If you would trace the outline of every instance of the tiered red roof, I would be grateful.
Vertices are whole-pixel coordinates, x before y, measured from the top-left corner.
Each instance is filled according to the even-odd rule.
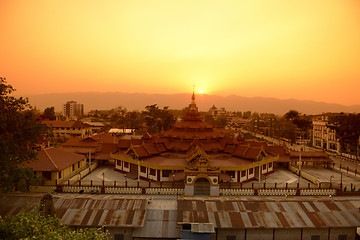
[[[145,133],[139,143],[134,143],[133,140],[120,140],[118,145],[120,150],[129,149],[126,151],[119,151],[119,154],[135,155],[137,158],[147,162],[170,166],[191,165],[191,161],[184,161],[187,155],[193,153],[194,149],[200,149],[212,160],[209,166],[214,167],[221,166],[234,167],[260,160],[264,157],[271,157],[266,154],[267,146],[266,142],[262,142],[253,140],[244,140],[240,134],[234,137],[223,133],[216,129],[210,124],[203,121],[201,116],[197,109],[195,102],[195,96],[193,95],[191,104],[189,105],[189,109],[181,121],[175,124],[173,128],[161,134],[154,136]]]

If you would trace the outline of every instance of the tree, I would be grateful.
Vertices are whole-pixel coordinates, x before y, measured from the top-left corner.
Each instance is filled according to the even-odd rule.
[[[294,143],[297,135],[297,129],[296,125],[288,121],[283,120],[279,122],[279,130],[280,136],[285,138],[290,139],[291,143]]]
[[[148,132],[151,134],[158,133],[162,130],[166,131],[170,129],[175,122],[175,118],[172,114],[171,115],[167,106],[162,109],[161,109],[156,105],[158,104],[154,104],[145,107],[146,110],[142,112]]]
[[[46,133],[46,127],[40,123],[35,121],[34,114],[29,110],[30,106],[27,99],[14,97],[9,95],[15,90],[12,86],[7,84],[6,79],[0,77],[0,147],[1,151],[0,158],[0,191],[4,192],[12,190],[17,183],[21,180],[32,181],[36,179],[31,169],[24,167],[25,164],[30,161],[35,160],[37,156],[37,152],[34,147],[41,136]]]
[[[43,115],[42,113],[42,118],[45,119],[51,120],[55,120],[56,118],[54,107],[47,107],[44,111]]]
[[[351,114],[339,113],[341,114],[330,117],[329,122],[327,126],[331,129],[336,131],[336,137],[339,141],[341,144],[345,146],[347,151],[350,152],[356,152],[359,143],[360,129],[360,114]]]
[[[285,113],[284,117],[287,121],[291,121],[291,123],[294,119],[299,118],[300,115],[298,111],[294,110],[289,110],[289,112]]]
[[[7,215],[3,219],[0,215],[0,239],[80,239],[98,239],[96,240],[108,239],[108,235],[100,229],[91,228],[81,229],[75,231],[62,224],[61,220],[54,216],[46,216],[41,213],[38,208],[35,207],[31,208],[14,216]]]
[[[123,129],[123,130],[127,128],[126,125],[126,117],[127,109],[121,106],[119,106],[116,108],[111,110],[110,116],[110,120],[111,120],[113,126],[117,128]]]

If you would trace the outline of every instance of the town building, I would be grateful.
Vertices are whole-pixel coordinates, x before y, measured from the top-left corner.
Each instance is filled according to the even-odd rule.
[[[63,112],[64,116],[70,119],[76,119],[84,115],[84,108],[83,104],[80,104],[74,101],[68,101],[67,103],[63,105]]]
[[[82,138],[69,138],[66,142],[60,145],[64,151],[76,153],[86,156],[88,161],[91,162],[95,161],[96,163],[100,165],[104,164],[108,164],[110,160],[110,153],[116,151],[118,147],[119,139],[115,136],[113,136],[107,133],[100,133],[88,137]]]
[[[44,184],[48,185],[52,185],[66,181],[80,172],[86,168],[87,168],[86,158],[82,155],[74,153],[67,152],[61,149],[52,147],[43,149],[38,152],[38,159],[29,163],[28,163],[27,167],[32,168],[36,175],[42,178]]]
[[[335,130],[330,129],[327,125],[328,123],[328,118],[329,116],[325,114],[321,115],[319,115],[314,117],[312,122],[313,126],[313,146],[319,148],[329,151],[340,153],[340,144],[337,140],[336,138],[336,134]]]
[[[50,128],[52,129],[53,135],[54,140],[64,140],[73,137],[83,137],[90,136],[92,133],[91,129],[92,130],[90,126],[79,121],[52,121],[47,120],[41,122]]]
[[[217,108],[214,104],[209,110],[208,112],[214,117],[220,115],[225,115],[226,113],[226,112],[225,108]]]
[[[245,182],[260,178],[264,175],[274,172],[274,164],[277,160],[278,156],[271,153],[267,147],[266,142],[246,141],[239,135],[235,137],[227,134],[216,129],[210,124],[203,121],[196,106],[195,97],[193,93],[192,101],[186,114],[180,122],[175,123],[173,128],[156,136],[144,135],[141,140],[134,144],[133,140],[120,140],[118,151],[111,154],[111,158],[115,160],[115,170],[127,174],[128,177],[160,182],[165,181],[180,181],[185,183],[185,195],[211,195],[215,196],[219,195],[219,187],[221,182]]]

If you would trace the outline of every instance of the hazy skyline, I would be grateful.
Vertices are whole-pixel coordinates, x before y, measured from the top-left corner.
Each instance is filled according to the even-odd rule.
[[[195,83],[196,91],[223,96],[236,95],[247,97],[273,97],[283,99],[292,98],[350,105],[360,104],[360,0],[334,0],[300,1],[295,0],[231,1],[107,1],[24,1],[2,0],[0,4],[0,74],[22,95],[69,92],[97,91],[102,92],[189,93]]]

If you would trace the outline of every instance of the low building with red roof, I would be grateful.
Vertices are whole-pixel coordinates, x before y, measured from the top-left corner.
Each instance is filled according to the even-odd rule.
[[[98,163],[104,163],[110,161],[110,153],[115,151],[118,149],[119,141],[118,137],[111,135],[107,133],[100,133],[84,138],[71,138],[61,145],[63,147],[64,151],[77,153],[81,154],[85,156],[90,160],[97,160]]]
[[[45,148],[38,152],[38,159],[29,163],[28,163],[27,167],[32,168],[36,175],[42,177],[45,184],[53,184],[60,183],[67,180],[77,174],[83,170],[87,167],[86,158],[82,155],[65,151],[63,149],[51,147],[52,148]]]

